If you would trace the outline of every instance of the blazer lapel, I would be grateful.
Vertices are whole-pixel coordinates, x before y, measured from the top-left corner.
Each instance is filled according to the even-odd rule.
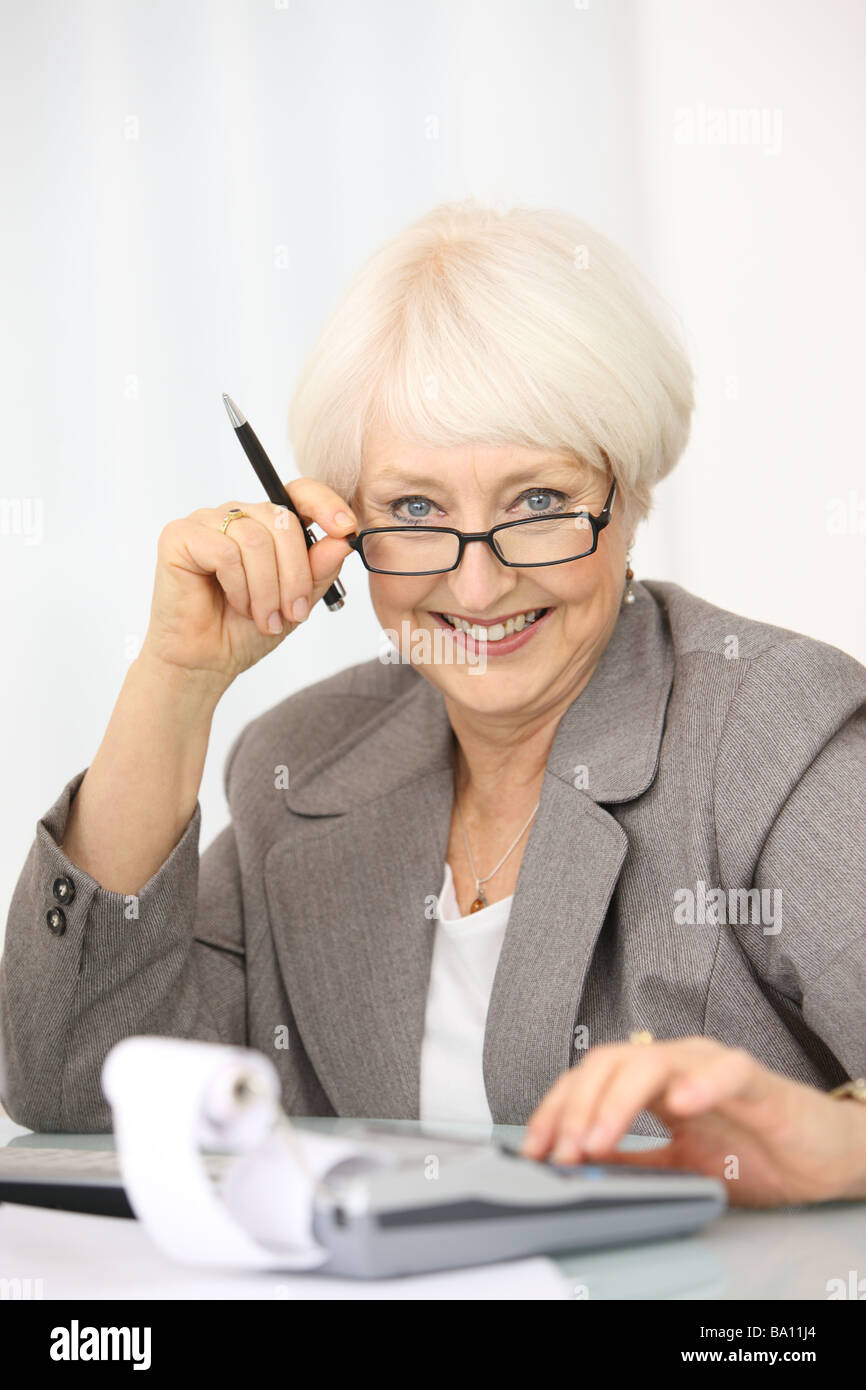
[[[548,775],[521,865],[510,917],[492,989],[487,1018],[483,1058],[484,1080],[491,1112],[495,1123],[524,1124],[534,1108],[564,1070],[573,1064],[573,1034],[588,965],[627,851],[627,837],[614,818],[593,804],[587,796]]]
[[[272,847],[265,861],[265,876],[277,947],[305,1048],[338,1113],[386,1117],[418,1117],[421,1052],[435,923],[431,907],[441,888],[452,806],[454,743],[443,700],[431,683],[416,674],[405,692],[366,727],[310,767],[300,783],[285,792],[293,832]],[[573,1037],[587,970],[628,850],[627,835],[605,806],[641,795],[655,777],[674,660],[663,614],[650,592],[636,582],[634,605],[624,608],[592,679],[561,719],[549,758],[540,803],[527,841],[489,1004],[483,1056],[484,1079],[491,1113],[496,1123],[523,1123],[562,1071],[573,1063]]]
[[[655,778],[674,667],[673,651],[662,610],[644,585],[634,583],[635,603],[624,607],[590,682],[561,718],[548,762],[539,808],[527,842],[489,1004],[483,1059],[485,1085],[494,1122],[523,1124],[559,1075],[574,1063],[574,1037],[587,971],[628,851],[628,836],[604,804],[623,803],[643,793]]]
[[[453,738],[443,704],[434,688],[418,676],[407,699],[400,699],[359,745],[286,793],[295,824],[289,837],[273,845],[265,860],[265,880],[279,958],[305,1049],[338,1114],[390,1118],[419,1116],[420,1061],[435,923],[435,904],[442,885],[453,796]]]

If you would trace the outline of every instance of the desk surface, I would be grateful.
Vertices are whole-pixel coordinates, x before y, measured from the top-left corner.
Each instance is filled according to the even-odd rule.
[[[733,1208],[695,1236],[592,1252],[551,1256],[562,1287],[559,1297],[601,1299],[736,1300],[828,1299],[828,1280],[857,1281],[866,1247],[866,1201],[752,1211]],[[0,1205],[0,1277],[42,1278],[46,1297],[196,1299],[291,1298],[292,1276],[281,1274],[241,1275],[181,1267],[161,1257],[138,1222],[6,1205]],[[113,1148],[112,1135],[35,1134],[0,1116],[0,1146]],[[448,1126],[457,1134],[519,1142],[521,1127],[466,1125]],[[377,1297],[375,1283],[359,1290],[357,1281],[334,1280],[325,1297]],[[330,1134],[356,1121],[306,1117],[295,1122]],[[620,1147],[637,1149],[663,1142],[629,1135]],[[482,1297],[467,1280],[455,1297]],[[417,1131],[417,1121],[384,1122]],[[391,1280],[379,1296],[395,1297]],[[497,1296],[521,1298],[513,1289]],[[530,1298],[554,1295],[527,1291]]]

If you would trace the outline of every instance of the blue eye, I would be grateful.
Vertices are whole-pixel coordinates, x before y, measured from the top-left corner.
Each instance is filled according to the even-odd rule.
[[[390,513],[395,519],[409,524],[419,521],[429,519],[432,504],[428,499],[418,496],[400,498],[390,504]],[[400,508],[406,508],[402,512]]]
[[[562,510],[566,497],[562,492],[552,489],[529,488],[515,500],[509,511],[518,513],[522,508],[524,515],[539,516]],[[438,509],[428,498],[416,495],[408,495],[394,500],[388,506],[390,516],[397,522],[404,525],[418,524],[433,518]]]
[[[522,503],[532,515],[542,515],[556,509],[561,509],[561,504],[564,499],[564,495],[557,491],[545,489],[531,489],[517,498],[517,505]]]
[[[531,509],[535,509],[538,503],[537,510],[548,510],[551,504],[549,500],[551,493],[540,491],[532,494],[526,499]]]

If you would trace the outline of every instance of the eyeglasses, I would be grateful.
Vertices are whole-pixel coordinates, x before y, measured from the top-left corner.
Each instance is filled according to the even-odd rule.
[[[586,511],[564,513],[501,524],[486,532],[466,533],[452,528],[435,526],[383,527],[368,528],[343,537],[359,555],[367,570],[374,573],[417,576],[451,572],[459,566],[466,544],[483,541],[503,565],[522,568],[559,564],[586,557],[596,551],[599,533],[609,524],[616,488],[615,479],[602,510],[597,517]]]

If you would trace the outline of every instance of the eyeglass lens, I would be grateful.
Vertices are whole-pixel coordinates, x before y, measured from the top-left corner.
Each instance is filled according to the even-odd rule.
[[[585,516],[540,518],[496,531],[494,542],[504,560],[513,565],[554,563],[579,558],[591,552],[593,547],[593,527]],[[450,569],[456,565],[459,551],[459,538],[451,533],[418,527],[409,529],[393,528],[364,536],[364,555],[369,565],[375,569],[407,574]]]

